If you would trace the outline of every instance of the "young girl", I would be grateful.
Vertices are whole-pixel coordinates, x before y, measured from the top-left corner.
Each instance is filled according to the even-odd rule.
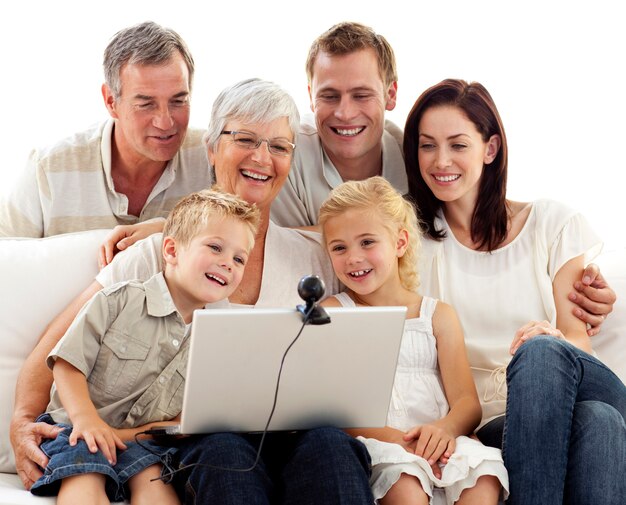
[[[448,78],[423,92],[408,116],[405,131],[404,148],[410,197],[415,201],[425,237],[420,269],[423,277],[422,291],[455,306],[463,326],[468,355],[484,416],[476,435],[486,444],[501,448],[510,479],[510,505],[552,505],[594,503],[624,505],[626,494],[626,424],[626,388],[619,378],[593,356],[585,324],[573,314],[579,309],[571,300],[571,286],[580,278],[585,262],[597,252],[602,244],[582,215],[555,201],[516,202],[506,198],[507,162],[507,141],[503,124],[491,94],[479,83]],[[549,141],[549,137],[538,132],[538,141]]]
[[[419,282],[416,269],[419,240],[417,221],[413,207],[380,176],[363,181],[346,182],[335,188],[320,209],[320,224],[323,228],[324,240],[336,274],[346,287],[346,291],[323,301],[324,306],[406,306],[408,311],[386,427],[378,429],[351,430],[351,434],[360,437],[370,452],[373,467],[371,481],[374,497],[382,504],[428,504],[438,487],[444,489],[447,504],[496,504],[502,487],[507,494],[508,480],[499,450],[487,447],[468,437],[480,421],[481,411],[466,355],[462,331],[454,310],[448,305],[416,293]]]

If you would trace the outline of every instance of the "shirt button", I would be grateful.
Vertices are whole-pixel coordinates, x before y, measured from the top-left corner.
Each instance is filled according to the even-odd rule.
[[[159,381],[161,384],[165,383],[166,380],[165,377],[161,376],[160,378],[159,376]]]
[[[122,346],[121,348],[121,352],[124,353],[125,353],[127,349],[126,346]]]
[[[174,339],[172,342],[172,343],[174,347],[178,347],[180,342],[178,341],[180,340]]]

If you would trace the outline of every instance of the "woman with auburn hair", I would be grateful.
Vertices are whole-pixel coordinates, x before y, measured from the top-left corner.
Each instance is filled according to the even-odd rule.
[[[602,244],[580,214],[554,201],[517,202],[506,199],[508,153],[505,131],[492,97],[482,85],[449,78],[426,90],[418,99],[408,117],[405,130],[404,148],[410,195],[416,203],[426,238],[422,257],[423,291],[456,307],[463,326],[470,363],[483,410],[483,418],[476,435],[486,444],[501,447],[510,480],[510,504],[623,503],[626,487],[623,477],[626,467],[626,389],[617,376],[592,355],[591,343],[584,323],[573,315],[574,304],[568,298],[569,288],[578,279],[586,261],[599,252]]]

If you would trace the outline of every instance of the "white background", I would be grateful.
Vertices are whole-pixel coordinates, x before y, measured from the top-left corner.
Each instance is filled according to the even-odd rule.
[[[304,64],[309,45],[315,37],[338,21],[348,20],[366,23],[387,38],[396,52],[399,75],[397,108],[387,115],[402,127],[408,112],[421,91],[444,78],[455,77],[482,82],[493,95],[505,125],[509,142],[509,198],[526,201],[542,197],[557,199],[582,211],[605,241],[607,250],[625,246],[626,195],[623,189],[626,142],[626,85],[623,77],[626,57],[626,17],[618,11],[619,2],[464,0],[454,1],[324,0],[300,1],[202,0],[191,2],[184,0],[135,0],[99,2],[62,0],[46,1],[4,2],[0,18],[0,95],[2,102],[0,121],[0,193],[8,191],[32,147],[48,144],[107,117],[100,93],[102,53],[111,36],[119,29],[148,19],[177,30],[188,43],[197,64],[190,125],[206,127],[212,101],[220,89],[246,77],[260,77],[278,82],[294,96],[302,112],[309,110]]]

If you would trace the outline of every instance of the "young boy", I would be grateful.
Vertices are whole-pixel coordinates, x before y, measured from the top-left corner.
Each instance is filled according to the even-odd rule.
[[[48,357],[47,363],[53,369],[54,381],[50,404],[40,419],[65,428],[56,438],[45,440],[40,447],[50,459],[44,474],[30,489],[36,495],[58,494],[58,503],[107,503],[131,497],[131,503],[179,503],[174,490],[157,479],[161,472],[160,458],[175,450],[144,439],[141,445],[133,442],[135,434],[148,429],[152,423],[167,424],[180,414],[189,341],[188,332],[194,310],[230,296],[240,283],[259,221],[259,210],[235,196],[214,190],[206,190],[186,196],[172,210],[165,224],[163,246],[164,270],[143,283],[133,281],[121,283],[99,292],[83,308],[67,332]]]

